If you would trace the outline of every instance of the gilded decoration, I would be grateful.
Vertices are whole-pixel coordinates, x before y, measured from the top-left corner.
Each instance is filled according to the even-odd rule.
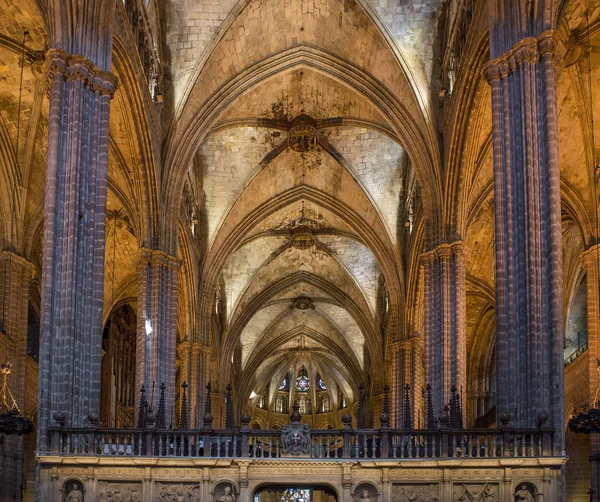
[[[313,231],[307,226],[300,226],[292,230],[292,246],[297,249],[303,250],[311,248],[315,245],[316,240]]]
[[[316,150],[318,142],[318,137],[316,125],[316,121],[307,115],[301,115],[292,121],[288,136],[288,145],[295,151],[301,153],[310,152]]]

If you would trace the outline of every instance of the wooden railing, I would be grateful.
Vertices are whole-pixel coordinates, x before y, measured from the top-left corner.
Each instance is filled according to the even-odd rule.
[[[128,457],[132,456],[175,457],[248,458],[295,458],[309,457],[315,459],[403,459],[474,458],[522,458],[552,456],[552,429],[548,427],[533,429],[516,429],[509,427],[494,429],[472,429],[456,430],[450,429],[422,430],[380,429],[358,430],[347,428],[335,430],[311,430],[304,448],[307,453],[298,457],[284,452],[282,430],[251,430],[246,427],[233,430],[180,430],[85,428],[70,428],[57,425],[50,428],[50,448],[47,454],[86,456]]]

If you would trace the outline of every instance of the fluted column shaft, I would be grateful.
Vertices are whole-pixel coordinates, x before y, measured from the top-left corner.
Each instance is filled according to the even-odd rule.
[[[161,384],[165,384],[166,421],[167,425],[174,424],[175,400],[177,321],[178,275],[181,264],[180,260],[161,251],[144,248],[140,250],[138,264],[138,304],[136,356],[136,385],[138,389],[143,383],[150,392],[154,383],[157,394],[148,398],[156,403],[158,398],[158,389]],[[139,409],[140,393],[136,392],[136,414]]]
[[[111,74],[100,70],[84,57],[69,55],[59,50],[49,50],[46,65],[49,89],[49,126],[45,198],[41,309],[38,418],[38,451],[45,451],[48,428],[55,412],[65,413],[65,425],[86,426],[88,414],[99,414],[100,403],[102,320],[104,277],[105,223],[107,184],[110,101],[116,87],[116,78]]]
[[[557,114],[556,105],[556,68],[560,50],[554,32],[549,31],[536,38],[526,38],[517,43],[509,52],[489,62],[486,69],[486,75],[492,90],[495,209],[497,398],[498,413],[510,413],[512,424],[518,427],[536,427],[538,415],[542,411],[550,413],[550,423],[558,432],[555,436],[555,453],[562,454],[564,440],[562,285],[562,253]]]
[[[465,289],[466,273],[465,267],[466,253],[464,244],[460,241],[450,244],[444,244],[422,255],[425,292],[424,348],[425,356],[425,383],[432,386],[432,398],[434,413],[439,414],[450,401],[452,386],[466,391],[466,293]]]
[[[8,384],[20,410],[30,412],[34,410],[25,410],[25,396],[26,388],[28,309],[29,288],[33,273],[33,266],[23,258],[11,252],[5,251],[0,254],[0,305],[2,309],[0,316],[4,323],[3,328],[7,338],[0,338],[0,363],[6,363],[5,359],[13,365],[8,379]],[[0,500],[21,500],[21,494],[23,454],[23,438],[19,436],[5,436],[0,446]]]

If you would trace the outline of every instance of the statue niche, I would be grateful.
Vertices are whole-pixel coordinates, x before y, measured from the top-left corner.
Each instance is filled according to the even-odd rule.
[[[232,484],[226,483],[221,483],[215,488],[214,495],[214,502],[236,502],[236,497],[235,488]]]

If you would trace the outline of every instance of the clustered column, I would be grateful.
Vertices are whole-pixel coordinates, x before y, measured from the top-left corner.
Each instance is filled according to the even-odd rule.
[[[47,53],[46,63],[49,91],[49,127],[44,217],[44,236],[42,278],[38,418],[38,451],[47,451],[47,428],[52,424],[55,413],[59,413],[67,426],[88,426],[88,415],[99,416],[100,394],[105,235],[110,101],[116,89],[116,79],[111,73],[101,70],[83,56],[67,54],[56,48]]]
[[[512,424],[518,427],[537,427],[540,412],[550,413],[550,423],[555,429],[555,453],[562,454],[564,437],[563,371],[562,258],[562,251],[556,84],[557,65],[560,60],[560,45],[553,30],[544,31],[539,37],[524,37],[510,48],[511,39],[520,32],[501,32],[492,24],[492,59],[485,68],[492,94],[496,256],[496,340],[497,362],[497,407],[499,413],[510,413]],[[505,15],[520,15],[509,10]],[[530,26],[537,26],[535,19]]]
[[[174,424],[176,365],[178,274],[182,261],[161,251],[141,248],[138,263],[138,304],[136,358],[136,386],[146,385],[148,399],[157,402],[158,390],[161,384],[165,384],[166,424]],[[136,392],[136,414],[139,409],[140,393]],[[153,385],[155,386],[155,396],[149,396]]]
[[[191,342],[187,341],[182,343],[177,347],[181,356],[182,366],[181,370],[182,380],[188,382],[190,390],[188,396],[190,415],[190,425],[193,429],[202,427],[203,404],[203,397],[206,391],[206,386],[208,382],[208,372],[210,357],[210,348],[205,346],[198,342]]]
[[[451,244],[443,244],[421,255],[424,272],[425,300],[424,342],[425,364],[425,384],[430,384],[432,388],[432,399],[434,414],[439,414],[450,401],[452,386],[459,391],[466,391],[466,292],[465,288],[466,274],[465,268],[466,252],[463,241],[458,241]]]
[[[3,331],[7,335],[5,339],[0,340],[0,364],[5,363],[5,353],[7,361],[12,364],[12,369],[8,379],[8,384],[20,410],[30,412],[34,410],[26,410],[27,358],[27,340],[29,288],[33,273],[33,266],[23,258],[11,252],[5,251],[0,254],[0,305],[2,309],[0,318],[4,321]],[[21,500],[21,495],[23,452],[23,436],[4,436],[0,450],[0,500]]]
[[[583,253],[581,259],[583,268],[586,274],[587,300],[587,322],[588,356],[589,396],[590,404],[595,405],[595,401],[600,400],[600,379],[598,361],[600,357],[600,274],[600,245],[596,244]],[[597,501],[600,494],[600,439],[597,434],[590,434],[590,452],[592,493]]]

